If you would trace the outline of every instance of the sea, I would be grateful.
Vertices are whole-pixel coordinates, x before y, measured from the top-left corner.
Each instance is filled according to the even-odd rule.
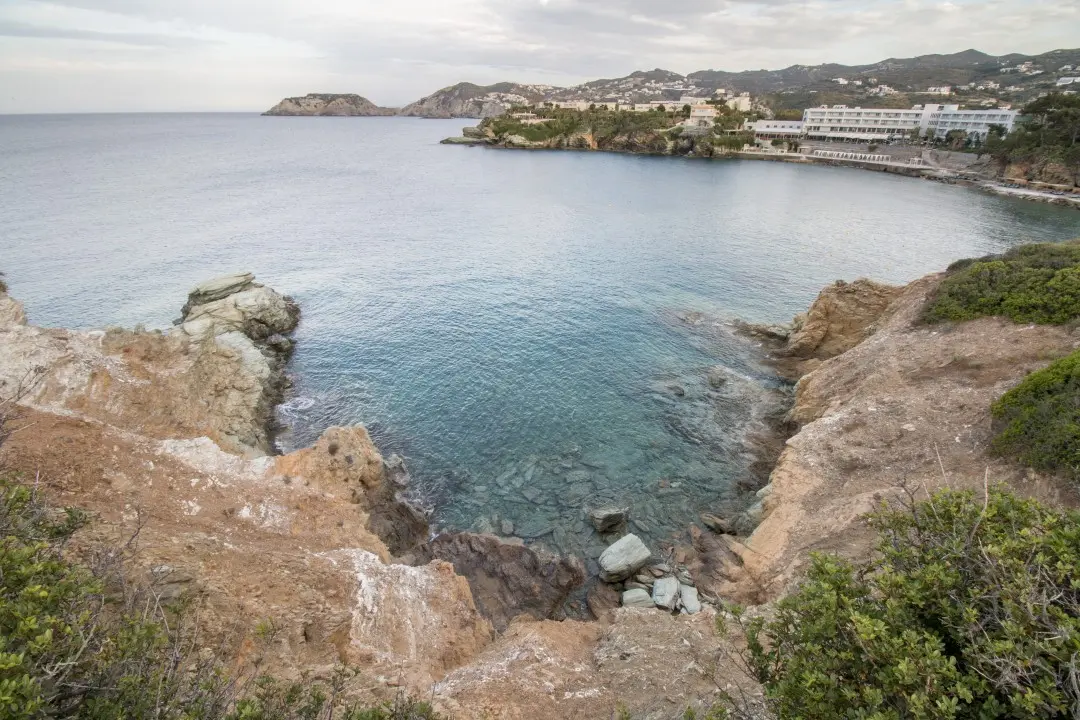
[[[754,437],[791,394],[762,361],[762,349],[732,330],[732,320],[779,324],[807,308],[824,284],[863,277],[899,284],[943,268],[956,259],[999,252],[1019,243],[1080,237],[1080,212],[931,182],[847,168],[555,151],[505,151],[438,144],[469,122],[399,118],[272,118],[249,114],[0,116],[0,270],[36,325],[86,328],[112,325],[169,328],[196,282],[244,270],[299,301],[303,314],[290,371],[295,386],[279,411],[281,451],[309,445],[329,426],[363,423],[382,451],[406,458],[415,499],[431,509],[434,528],[498,532],[584,557],[591,567],[605,544],[586,520],[588,509],[613,504],[630,508],[632,529],[655,546],[680,537],[703,511],[733,517],[754,504]]]

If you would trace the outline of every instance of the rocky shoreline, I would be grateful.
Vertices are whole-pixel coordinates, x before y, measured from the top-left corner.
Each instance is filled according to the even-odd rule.
[[[939,331],[919,324],[919,311],[941,278],[933,275],[899,289],[864,280],[832,285],[790,326],[742,326],[795,385],[782,451],[755,498],[753,525],[741,530],[734,518],[703,515],[686,544],[652,549],[633,531],[629,510],[619,504],[590,506],[587,519],[606,544],[583,600],[599,622],[564,619],[567,599],[583,592],[587,571],[581,561],[485,533],[446,533],[432,538],[426,517],[401,500],[410,480],[401,458],[383,458],[362,426],[329,428],[312,447],[276,457],[270,450],[272,407],[279,399],[299,309],[286,297],[240,273],[203,284],[191,291],[178,326],[167,333],[117,330],[78,332],[30,327],[18,302],[0,292],[0,395],[17,398],[24,417],[2,450],[5,466],[38,477],[56,501],[82,506],[96,518],[91,534],[100,540],[125,536],[137,527],[141,540],[139,570],[158,583],[164,598],[189,597],[200,604],[207,639],[235,659],[288,677],[327,676],[340,663],[358,668],[365,679],[360,694],[390,698],[402,688],[433,697],[438,708],[462,717],[605,717],[618,702],[632,712],[655,712],[657,697],[676,698],[667,709],[707,708],[725,682],[757,697],[761,689],[732,663],[740,638],[716,635],[713,622],[728,600],[764,607],[796,583],[812,549],[863,558],[872,547],[864,513],[907,487],[982,487],[985,476],[1055,503],[1077,503],[1066,486],[989,454],[989,403],[1021,376],[1080,345],[1075,328],[1017,325],[989,317]],[[277,630],[269,642],[256,640],[254,626],[269,619]]]
[[[585,133],[558,143],[547,141],[530,141],[520,136],[497,138],[490,128],[482,125],[463,128],[461,136],[444,138],[440,144],[471,146],[508,150],[603,152],[625,154],[680,157],[688,159],[719,160],[748,160],[843,167],[893,174],[973,188],[998,195],[1076,209],[1080,209],[1080,193],[1069,193],[1014,187],[1005,180],[991,180],[974,176],[969,173],[901,163],[880,163],[849,159],[828,158],[789,152],[763,152],[710,149],[707,154],[695,153],[696,145],[666,140],[663,151],[646,144],[635,145],[628,137],[610,147],[601,148]]]

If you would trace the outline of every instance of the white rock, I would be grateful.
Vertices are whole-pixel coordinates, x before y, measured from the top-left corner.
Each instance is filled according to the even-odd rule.
[[[622,595],[622,606],[626,607],[649,608],[653,608],[655,604],[647,591],[639,589],[626,590]]]
[[[683,584],[680,584],[680,600],[684,611],[688,614],[694,614],[701,611],[701,604],[698,595],[698,588]]]
[[[664,577],[656,581],[653,587],[652,600],[656,606],[669,610],[674,610],[678,599],[680,595],[680,585],[677,579],[673,577]]]
[[[651,558],[651,552],[635,534],[628,534],[607,548],[599,557],[600,573],[601,579],[607,582],[618,582],[634,574],[648,563]]]

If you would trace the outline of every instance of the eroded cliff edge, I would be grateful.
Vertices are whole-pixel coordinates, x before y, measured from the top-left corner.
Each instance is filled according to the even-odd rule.
[[[899,288],[863,280],[832,285],[823,291],[805,316],[799,316],[787,331],[760,329],[782,341],[771,348],[780,370],[798,378],[790,420],[796,427],[762,493],[762,522],[747,539],[697,534],[699,584],[718,596],[754,604],[771,601],[792,588],[815,550],[853,558],[869,556],[874,536],[863,517],[883,501],[894,500],[908,490],[921,497],[941,487],[982,489],[986,483],[1005,483],[1020,494],[1037,497],[1052,504],[1072,506],[1077,502],[1075,490],[1059,478],[1040,474],[988,452],[993,435],[990,404],[1027,375],[1080,347],[1080,334],[1075,327],[1019,324],[998,317],[946,325],[927,325],[920,320],[922,309],[945,275],[936,273]]]

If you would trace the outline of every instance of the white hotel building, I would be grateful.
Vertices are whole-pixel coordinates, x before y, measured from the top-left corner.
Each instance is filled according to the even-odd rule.
[[[813,108],[804,111],[803,122],[805,136],[812,139],[862,141],[884,141],[905,137],[918,128],[920,135],[944,138],[950,130],[963,130],[969,135],[985,139],[991,125],[1002,125],[1010,132],[1014,127],[1019,111],[1002,109],[976,110],[960,110],[958,105],[919,104],[910,109],[852,108],[842,105]]]

